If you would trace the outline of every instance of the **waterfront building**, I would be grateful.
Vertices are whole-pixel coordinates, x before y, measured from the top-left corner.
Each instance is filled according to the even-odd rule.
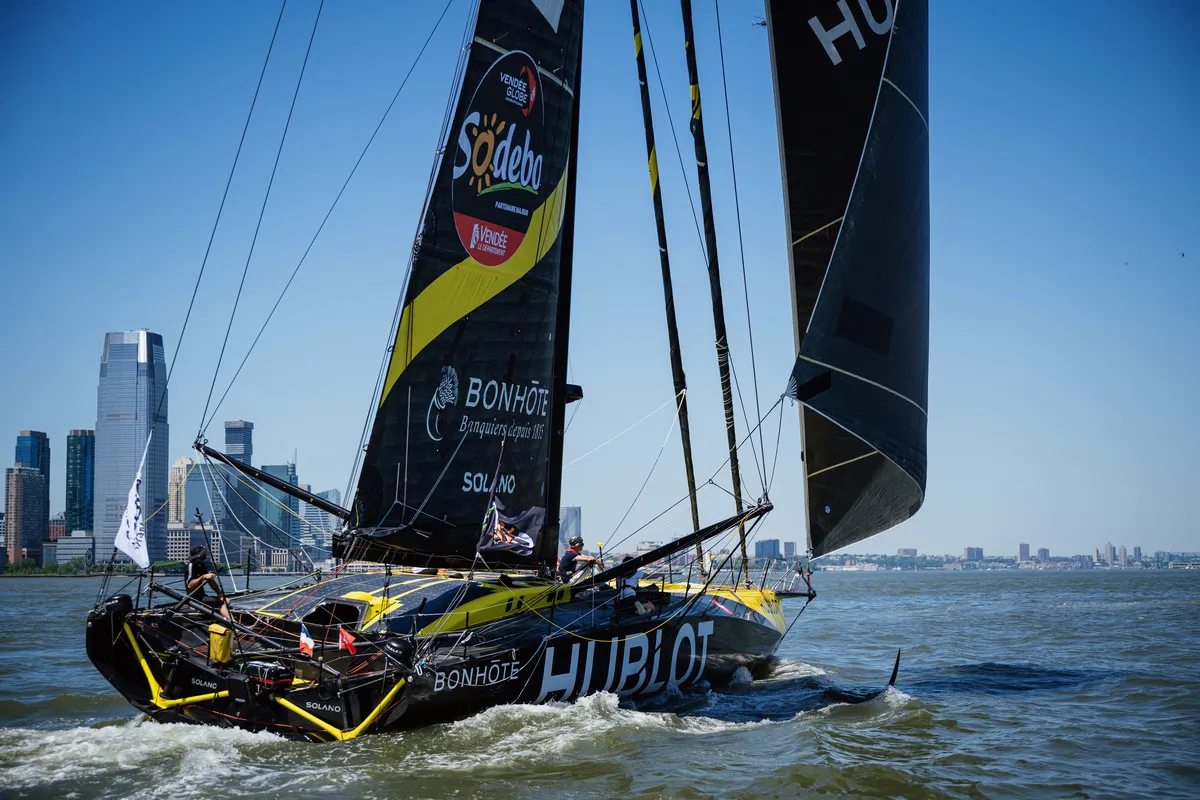
[[[1142,551],[1140,546],[1135,546],[1133,549],[1133,558],[1134,562],[1140,563],[1142,560]]]
[[[46,479],[38,469],[19,462],[5,470],[5,561],[10,564],[25,558],[41,563],[41,544],[48,534],[48,514],[45,507],[46,497],[45,487]]]
[[[167,513],[154,513],[167,502],[169,429],[166,379],[167,375],[162,336],[145,330],[106,333],[102,355],[97,396],[97,417],[95,441],[95,479],[94,522],[95,558],[106,562],[114,553],[114,543],[151,430],[153,434],[142,475],[141,498],[146,514],[147,549],[151,561],[163,560],[165,553]],[[123,553],[115,553],[118,560],[129,561]]]
[[[763,539],[755,541],[755,558],[761,559],[772,558],[779,558],[781,554],[780,544],[780,540],[776,539]]]
[[[1123,545],[1119,547],[1117,559],[1118,559],[1118,563],[1122,566],[1127,566],[1128,564],[1126,547]]]
[[[787,558],[791,558],[796,556],[798,550],[796,541],[786,541],[784,544],[784,556]]]
[[[49,519],[49,526],[48,541],[54,541],[65,536],[67,532],[65,512],[60,512]]]
[[[983,548],[979,547],[967,547],[964,551],[964,559],[968,561],[982,561],[984,557]]]
[[[299,513],[299,499],[280,490],[263,484],[259,485],[261,508],[266,524],[262,539],[273,549],[291,550],[299,546],[301,521]],[[298,486],[298,478],[295,462],[278,465],[262,465],[262,471],[294,486]]]
[[[1048,548],[1039,548],[1037,552],[1037,561],[1045,563],[1050,561],[1050,552]]]
[[[170,468],[168,487],[169,500],[168,505],[168,528],[173,523],[182,523],[188,518],[188,507],[185,486],[189,474],[193,469],[195,463],[191,458],[181,457],[174,462]]]
[[[44,541],[42,544],[42,567],[56,566],[58,562],[57,551],[57,541]]]
[[[917,548],[898,548],[897,553],[897,557],[916,557],[918,553]]]
[[[260,517],[264,504],[258,493],[258,483],[236,471],[224,467],[226,479],[225,507],[230,527],[240,532],[241,546],[237,549],[245,555],[264,545],[256,540],[264,540],[265,526]],[[242,420],[233,420],[224,422],[225,434],[225,453],[247,465],[253,465],[253,439],[254,423]],[[231,547],[234,540],[230,538],[226,547]]]
[[[57,558],[60,563],[67,564],[77,558],[83,558],[85,564],[90,565],[95,564],[95,539],[91,531],[79,530],[70,533],[70,535],[61,539],[56,542]]]
[[[67,438],[66,463],[66,531],[83,530],[92,530],[94,525],[95,447],[96,438],[94,430],[72,429]]]
[[[217,471],[223,468],[208,462],[198,462],[187,476],[183,492],[186,501],[182,521],[187,522],[195,522],[195,514],[197,510],[201,513],[204,523],[211,526],[219,526],[226,521],[225,504],[225,485],[222,474]],[[229,475],[230,471],[226,469],[225,475]]]
[[[1116,555],[1116,550],[1112,543],[1106,543],[1104,556],[1104,560],[1111,566],[1117,564]]]
[[[331,554],[333,532],[337,530],[339,522],[336,517],[304,501],[299,501],[299,513],[302,519],[299,530],[299,543],[313,562],[328,560]],[[333,489],[316,495],[340,505],[340,491]],[[304,491],[312,492],[311,486],[303,483],[301,487]]]
[[[1018,561],[1023,562],[1030,561],[1030,544],[1022,542],[1019,545]]]
[[[45,432],[28,430],[23,430],[17,437],[14,462],[35,469],[43,476],[41,507],[45,518],[41,520],[30,520],[31,524],[39,525],[38,543],[49,538],[49,491],[51,479],[51,451],[49,439]]]
[[[167,528],[166,551],[165,555],[167,561],[187,562],[190,558],[191,549],[196,546],[203,545],[210,550],[210,561],[217,561],[217,555],[209,541],[208,529],[194,522],[169,522]]]

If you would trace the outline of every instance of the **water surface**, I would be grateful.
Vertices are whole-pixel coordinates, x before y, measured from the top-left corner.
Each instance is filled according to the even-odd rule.
[[[100,583],[93,579],[0,579],[0,797],[279,798],[784,798],[826,795],[930,797],[1198,797],[1200,785],[1200,572],[1167,571],[1025,572],[964,573],[817,573],[818,595],[780,647],[780,660],[764,678],[718,691],[696,691],[633,705],[606,693],[568,704],[499,707],[458,723],[334,744],[291,743],[271,735],[148,722],[121,699],[88,663],[83,648],[83,621]],[[904,650],[897,687],[864,703],[845,702],[869,696],[886,683],[897,647]],[[803,600],[787,600],[784,607],[789,620],[803,608]]]

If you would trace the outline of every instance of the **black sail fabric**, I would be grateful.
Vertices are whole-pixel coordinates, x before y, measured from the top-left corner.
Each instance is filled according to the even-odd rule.
[[[337,557],[422,566],[468,566],[479,552],[492,565],[534,567],[546,512],[549,463],[548,445],[552,406],[564,402],[553,381],[556,348],[565,347],[565,331],[556,330],[560,299],[563,218],[570,188],[567,184],[583,18],[583,0],[481,0],[460,94],[416,248],[397,332],[352,507],[352,530],[334,540]]]
[[[910,518],[923,503],[926,478],[929,269],[927,6],[925,0],[770,0],[768,8],[791,259],[797,357],[787,392],[800,401],[810,549],[819,556],[868,537]]]

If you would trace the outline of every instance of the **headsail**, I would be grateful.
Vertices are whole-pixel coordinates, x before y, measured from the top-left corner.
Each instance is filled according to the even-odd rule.
[[[923,503],[926,475],[929,260],[927,0],[815,0],[808,2],[769,0],[768,12],[789,236],[797,354],[788,392],[800,400],[810,549],[817,556],[862,540],[911,517]]]
[[[393,347],[352,507],[352,532],[335,540],[334,555],[424,566],[463,566],[473,562],[485,515],[515,539],[529,538],[535,547],[481,549],[488,563],[530,567],[545,558],[542,533],[552,469],[549,447],[553,407],[564,402],[555,370],[555,354],[566,346],[566,330],[559,330],[562,276],[564,215],[572,188],[567,185],[582,34],[582,0],[481,0],[463,82],[417,245]]]

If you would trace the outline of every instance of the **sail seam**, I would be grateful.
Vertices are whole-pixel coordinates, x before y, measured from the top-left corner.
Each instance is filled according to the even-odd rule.
[[[845,219],[844,215],[815,229],[795,240],[791,244],[792,247],[825,230],[832,226],[841,222]]]
[[[848,198],[843,218],[848,215],[856,193],[862,166],[870,141],[883,84],[887,71],[891,46],[895,36],[895,21],[889,34],[887,46],[871,115],[855,175]],[[841,227],[838,231],[815,302],[805,329],[806,338],[816,314],[824,288],[827,283],[831,267],[836,257],[841,234],[845,227]],[[896,19],[899,13],[900,2],[897,0],[895,9]]]
[[[890,86],[902,96],[914,109],[920,118],[928,133],[928,123],[924,115],[915,103],[902,89],[889,79],[884,77],[882,82]]]
[[[824,468],[808,474],[807,477],[810,479],[826,472],[851,464],[869,457],[880,453],[877,449],[873,451]]]
[[[544,78],[557,85],[574,98],[574,93],[572,89],[566,85],[563,81],[552,73],[538,65],[537,70]],[[473,41],[478,44],[499,54],[504,55],[515,51],[505,49],[483,38],[476,36]]]
[[[843,369],[801,354],[797,358],[822,367],[826,368],[876,387],[904,400],[919,410],[923,415],[928,416],[927,411],[920,404],[903,394],[887,386]]]

